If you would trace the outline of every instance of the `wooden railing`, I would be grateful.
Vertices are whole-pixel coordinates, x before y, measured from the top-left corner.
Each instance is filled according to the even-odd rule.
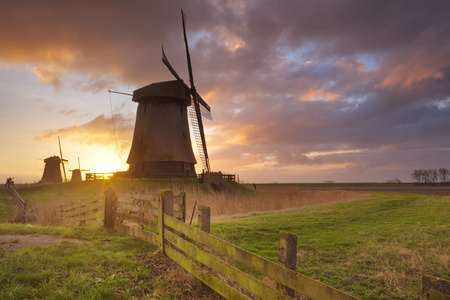
[[[160,194],[154,195],[143,195],[118,198],[110,187],[105,193],[105,202],[97,200],[80,206],[67,206],[64,213],[65,220],[73,220],[64,224],[86,224],[92,208],[98,213],[104,205],[104,226],[138,238],[157,246],[161,252],[218,293],[228,299],[251,299],[255,296],[264,299],[290,299],[297,293],[315,299],[358,299],[358,298],[296,272],[296,263],[292,258],[296,257],[297,242],[296,236],[286,232],[280,232],[279,263],[268,260],[209,234],[209,223],[210,211],[208,207],[199,205],[198,228],[185,223],[186,219],[186,198],[184,192],[174,196],[171,190],[162,190]],[[449,281],[424,275],[423,282],[422,298],[431,300],[444,299],[449,299]],[[276,282],[277,289],[264,283],[259,279],[266,277]],[[252,274],[260,274],[256,277],[235,267],[235,263],[248,268]],[[98,218],[92,215],[91,221]]]
[[[86,173],[85,176],[86,180],[103,180],[107,179],[111,177],[116,173],[112,172],[105,172],[103,173]]]
[[[106,194],[104,227],[114,228],[121,232],[137,237],[159,247],[160,251],[214,290],[227,299],[249,299],[253,295],[265,299],[290,299],[284,287],[289,288],[303,295],[316,299],[359,299],[341,291],[289,269],[284,266],[271,261],[240,248],[199,229],[185,223],[185,195],[174,196],[171,190],[164,190],[158,195],[147,195],[145,199],[133,199],[133,203],[119,201],[112,191],[108,190]],[[268,277],[278,283],[281,288],[276,289],[265,284],[259,279],[236,268],[234,263],[238,263],[255,271],[263,277]],[[202,217],[209,215],[209,208],[205,213],[199,213],[199,228],[208,227],[209,221]],[[146,230],[145,226],[152,227],[154,232]],[[200,211],[206,207],[199,206]],[[175,204],[178,208],[174,209]]]
[[[25,200],[21,197],[15,189],[13,185],[14,184],[11,184],[7,183],[7,187],[11,196],[12,196],[17,207],[21,215],[21,219],[24,220],[25,220],[26,212],[26,204]]]
[[[82,225],[99,221],[103,221],[104,217],[104,197],[94,200],[89,200],[76,203],[64,204],[62,207],[62,211],[61,216],[63,224],[67,226],[78,225]]]

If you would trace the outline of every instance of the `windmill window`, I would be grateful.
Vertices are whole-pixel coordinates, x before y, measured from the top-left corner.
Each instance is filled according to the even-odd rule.
[[[146,103],[144,106],[144,115],[146,113],[146,109],[147,105]]]

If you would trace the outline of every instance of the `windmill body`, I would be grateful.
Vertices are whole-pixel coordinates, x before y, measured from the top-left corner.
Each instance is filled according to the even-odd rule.
[[[71,182],[79,181],[83,181],[82,180],[81,170],[79,169],[75,169],[71,171],[73,172],[72,173]]]
[[[43,174],[42,179],[38,182],[41,183],[59,183],[63,181],[61,173],[61,161],[60,157],[56,156],[52,156],[47,158],[44,160],[45,165]]]
[[[195,168],[196,160],[192,148],[187,112],[187,108],[190,104],[190,96],[184,85],[177,80],[150,84],[133,92],[133,101],[138,103],[135,127],[131,149],[127,162],[130,166],[129,175],[133,177],[142,177],[146,178],[157,177],[196,177]]]

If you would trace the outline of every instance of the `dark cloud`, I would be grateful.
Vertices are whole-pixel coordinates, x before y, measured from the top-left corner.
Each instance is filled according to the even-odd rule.
[[[266,0],[256,1],[72,1],[5,1],[0,4],[0,34],[3,40],[0,50],[0,60],[20,64],[32,64],[37,77],[59,89],[66,85],[71,74],[83,74],[85,79],[72,82],[69,86],[78,91],[98,92],[122,83],[138,87],[153,82],[173,79],[160,60],[162,43],[170,62],[187,83],[188,79],[181,28],[180,8],[185,9],[195,78],[198,90],[213,108],[214,123],[206,122],[212,160],[235,166],[261,165],[270,167],[332,165],[358,172],[371,169],[404,170],[419,163],[438,163],[435,154],[448,156],[450,115],[450,42],[447,38],[450,26],[450,5],[448,1],[297,1],[291,0],[280,2]],[[110,127],[109,120],[102,115],[88,123],[47,133],[43,137],[64,132],[76,135],[81,143],[111,143],[98,128]],[[133,121],[126,119],[118,126],[127,132],[132,131]],[[92,135],[77,135],[81,131]]]

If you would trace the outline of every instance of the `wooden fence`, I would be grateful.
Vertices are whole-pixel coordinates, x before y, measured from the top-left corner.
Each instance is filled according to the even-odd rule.
[[[133,202],[120,202],[111,189],[106,192],[104,226],[142,239],[159,247],[161,252],[176,262],[186,270],[227,299],[250,299],[251,295],[266,299],[290,299],[284,287],[288,287],[292,290],[314,299],[359,299],[292,270],[286,267],[249,252],[185,223],[185,195],[174,196],[171,190],[164,190],[158,195],[148,195],[143,199],[133,199]],[[209,228],[207,216],[209,209],[199,206],[199,227],[204,229]],[[238,263],[261,275],[255,277],[236,268],[234,263]],[[258,278],[268,277],[279,284],[279,289],[268,286]],[[143,229],[147,226],[153,228],[153,232]]]
[[[280,232],[279,263],[274,262],[254,254],[209,234],[209,207],[199,206],[198,228],[185,223],[186,219],[186,201],[185,194],[173,195],[172,190],[162,190],[160,194],[156,195],[135,196],[130,200],[118,199],[111,188],[106,191],[104,206],[104,226],[138,238],[146,241],[158,247],[162,253],[171,259],[208,286],[227,299],[250,299],[255,296],[264,299],[289,299],[297,293],[315,299],[359,299],[353,296],[296,272],[296,265],[295,261],[297,244],[296,236],[285,232]],[[424,284],[422,299],[448,299],[448,281],[439,279],[439,284],[434,284],[436,280],[434,276],[429,284]],[[269,278],[276,283],[276,289],[262,282],[261,278]],[[73,208],[71,210],[81,212],[77,215],[73,214],[70,218],[81,217],[83,209]],[[239,270],[235,265],[240,265],[249,269],[251,274]],[[97,205],[96,210],[100,209],[100,201]],[[66,211],[64,217],[68,216]]]
[[[83,201],[77,203],[63,204],[61,211],[61,217],[64,225],[68,226],[77,225],[82,225],[95,222],[102,221],[104,220],[104,197],[95,200],[91,200]]]
[[[7,187],[11,196],[12,196],[15,202],[16,206],[21,214],[21,217],[22,221],[25,220],[26,214],[26,203],[24,199],[22,198],[21,197],[15,189],[13,185],[14,184],[11,184],[7,183]]]

